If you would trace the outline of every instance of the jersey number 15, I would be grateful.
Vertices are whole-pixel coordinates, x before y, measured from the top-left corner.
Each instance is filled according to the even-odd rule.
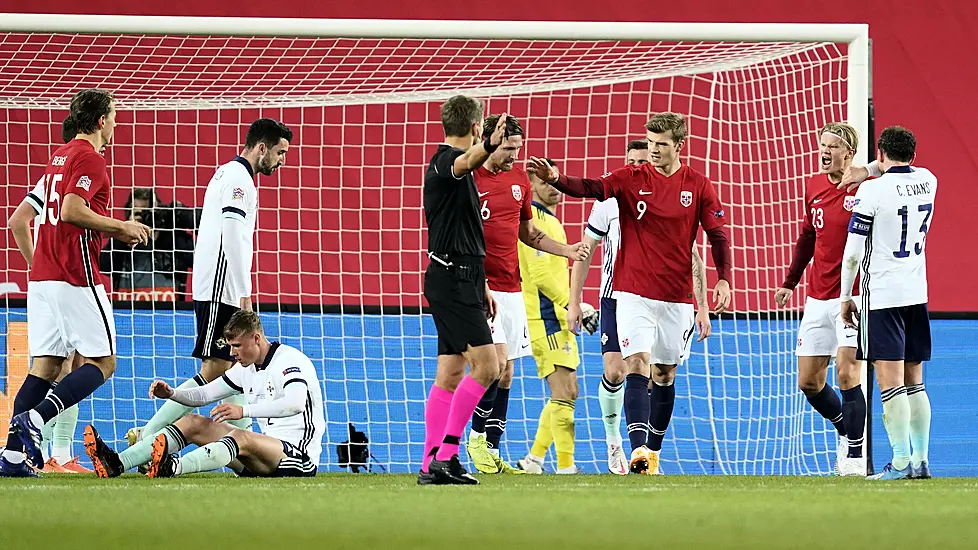
[[[902,223],[901,240],[899,250],[893,252],[894,257],[899,258],[905,258],[910,256],[910,252],[907,248],[908,229],[910,218],[908,206],[904,206],[897,210],[897,214],[902,217]],[[930,203],[926,204],[922,204],[917,207],[918,212],[925,213],[923,220],[919,228],[919,232],[921,235],[920,241],[914,244],[914,251],[916,255],[922,254],[924,250],[924,245],[928,228],[929,220],[932,214],[933,205]]]
[[[63,179],[63,174],[49,175],[44,176],[45,183],[44,188],[46,196],[44,198],[44,211],[39,220],[39,224],[48,223],[52,225],[57,225],[60,217],[61,199],[60,195],[56,191],[57,184]]]

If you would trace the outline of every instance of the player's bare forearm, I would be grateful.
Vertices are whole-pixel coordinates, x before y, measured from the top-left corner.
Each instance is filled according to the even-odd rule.
[[[592,262],[593,252],[597,242],[586,234],[582,240],[589,245],[589,252],[585,260],[577,261],[574,262],[571,270],[570,289],[569,303],[579,304],[582,297],[583,287]]]
[[[83,228],[113,236],[123,231],[124,225],[122,221],[97,214],[87,205],[84,198],[74,193],[69,193],[64,197],[61,212],[61,221]]]
[[[864,255],[864,249],[866,236],[853,233],[849,233],[843,255],[843,259],[841,273],[841,290],[840,297],[842,301],[850,300],[852,296],[852,291],[857,274]]]
[[[601,180],[569,176],[561,174],[556,181],[547,183],[567,195],[573,197],[581,198],[588,197],[595,198],[599,200],[605,200],[604,186]]]
[[[519,240],[530,247],[553,255],[567,257],[571,254],[570,247],[551,238],[544,232],[538,229],[531,220],[525,220],[520,222],[519,231]]]
[[[811,261],[814,255],[816,240],[816,234],[813,228],[805,227],[799,235],[794,248],[792,261],[790,265],[784,281],[782,285],[783,288],[794,289],[800,281],[804,271]]]
[[[32,263],[34,251],[33,240],[31,232],[31,221],[39,214],[27,201],[23,201],[15,210],[8,220],[7,226],[11,231],[18,249],[24,258],[29,267]]]
[[[711,253],[718,276],[718,279],[730,282],[730,272],[732,268],[730,242],[725,228],[721,226],[707,230],[706,233],[711,246]]]
[[[706,264],[696,251],[695,245],[692,252],[692,279],[695,298],[699,308],[708,308],[706,273]]]

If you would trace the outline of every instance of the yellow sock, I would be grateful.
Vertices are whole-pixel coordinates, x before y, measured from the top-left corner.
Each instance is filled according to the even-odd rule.
[[[542,410],[533,444],[530,451],[530,455],[540,458],[546,457],[546,453],[554,439],[552,428],[551,419],[552,411],[556,408],[556,404],[551,399]]]
[[[557,456],[558,469],[574,467],[575,435],[574,402],[565,400],[552,401],[555,406],[552,410],[552,416],[551,420],[554,443]]]

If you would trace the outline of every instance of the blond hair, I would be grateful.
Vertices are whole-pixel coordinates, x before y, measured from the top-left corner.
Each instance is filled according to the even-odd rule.
[[[841,139],[852,152],[858,150],[858,133],[852,125],[842,122],[831,122],[822,127],[820,135],[828,133]]]
[[[677,143],[684,141],[687,136],[687,129],[686,120],[684,116],[678,113],[670,112],[654,114],[645,126],[647,131],[658,134],[670,131],[674,142]]]
[[[263,329],[259,317],[255,312],[246,310],[239,310],[233,313],[225,327],[223,332],[225,339],[230,340],[234,339],[246,334],[257,333],[262,333]]]

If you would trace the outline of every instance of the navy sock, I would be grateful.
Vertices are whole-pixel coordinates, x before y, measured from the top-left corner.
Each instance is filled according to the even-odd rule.
[[[629,438],[632,450],[646,445],[648,437],[648,423],[650,416],[650,402],[648,388],[649,378],[640,374],[631,373],[626,376],[624,394],[624,409]]]
[[[816,411],[833,424],[840,435],[844,436],[847,434],[845,426],[843,423],[843,414],[842,403],[838,394],[827,382],[820,391],[813,395],[806,394],[806,398]]]
[[[510,392],[510,388],[498,388],[491,412],[486,427],[487,440],[490,448],[498,449],[500,441],[506,425],[506,421]]]
[[[66,409],[76,404],[90,395],[103,384],[105,380],[101,370],[93,364],[87,363],[68,375],[61,381],[50,395],[34,408],[46,423]]]
[[[654,383],[650,395],[650,430],[648,438],[648,445],[650,450],[655,451],[660,451],[662,447],[662,442],[666,431],[670,423],[673,412],[675,399],[675,387],[674,383],[664,387]]]
[[[490,414],[492,412],[495,398],[498,390],[498,381],[494,381],[487,389],[482,398],[477,405],[472,417],[471,426],[472,431],[480,433],[486,433],[486,424]]]
[[[13,407],[13,416],[26,412],[32,409],[42,402],[52,386],[51,382],[32,374],[28,374],[15,397]],[[22,452],[23,448],[19,438],[8,435],[7,443],[5,449],[13,451]]]
[[[843,402],[842,406],[844,422],[849,444],[848,458],[861,458],[863,454],[863,448],[867,403],[860,384],[847,390],[841,390]]]

